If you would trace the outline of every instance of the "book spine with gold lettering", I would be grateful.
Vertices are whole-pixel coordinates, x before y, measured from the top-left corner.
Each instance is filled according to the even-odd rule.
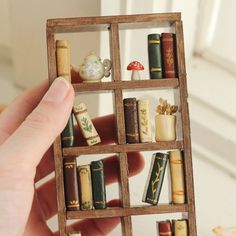
[[[188,236],[188,232],[187,221],[185,220],[174,220],[173,222],[174,228],[173,226],[174,230],[174,235],[177,236]]]
[[[152,79],[156,79],[163,78],[162,66],[162,62],[161,43],[161,39],[160,34],[149,34],[148,37],[148,52],[149,66],[150,78]]]
[[[62,147],[73,147],[74,143],[74,132],[73,119],[73,115],[71,114],[68,121],[66,126],[62,132],[61,135]]]
[[[78,174],[79,184],[80,202],[81,210],[88,210],[93,208],[93,203],[92,190],[91,173],[90,169],[90,165],[81,165],[83,166],[78,166]]]
[[[171,236],[173,235],[172,230],[172,225],[170,221],[168,219],[167,221],[163,221],[157,222],[157,231],[160,233],[157,235],[162,236]]]
[[[64,183],[65,195],[66,207],[68,211],[71,211],[80,210],[79,197],[78,184],[77,177],[77,173],[76,158],[74,157],[68,157],[64,159],[64,164],[63,168],[64,174]]]
[[[175,43],[175,34],[171,33],[162,33],[161,36],[162,55],[163,69],[163,77],[166,78],[176,78],[177,76],[177,70],[176,55],[175,50],[176,52]]]
[[[125,125],[126,138],[126,142],[129,143],[139,143],[139,136],[138,119],[138,115],[136,98],[127,98],[123,100],[124,106]]]
[[[92,185],[93,193],[93,204],[95,209],[105,209],[106,207],[106,195],[105,182],[104,169],[103,162],[100,160],[96,161],[92,161],[90,166],[91,166]]]
[[[163,181],[167,163],[169,156],[169,154],[165,153],[158,153],[160,152],[153,154],[151,165],[148,178],[147,180],[145,189],[142,201],[153,205],[157,205],[159,200],[160,195]]]
[[[183,158],[181,150],[174,150],[169,152],[170,170],[171,177],[171,181],[172,199],[173,203],[177,204],[181,204],[185,203],[185,190],[184,175]]]

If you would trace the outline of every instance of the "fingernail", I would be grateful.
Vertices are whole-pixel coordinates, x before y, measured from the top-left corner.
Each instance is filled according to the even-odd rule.
[[[54,80],[54,81],[47,92],[44,96],[43,100],[46,101],[48,101],[58,103],[62,102],[64,100],[68,93],[70,86],[69,82],[62,77],[59,77]]]

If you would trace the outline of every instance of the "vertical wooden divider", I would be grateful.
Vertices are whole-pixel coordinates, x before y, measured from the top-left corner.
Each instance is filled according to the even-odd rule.
[[[61,139],[59,135],[54,142],[53,147],[54,151],[55,173],[56,182],[57,196],[58,213],[59,231],[61,236],[66,236],[66,220],[65,201],[64,190],[63,169],[63,160],[61,144]],[[56,51],[54,35],[54,29],[51,27],[47,27],[47,39],[48,43],[47,47],[48,57],[48,62],[49,80],[50,84],[54,81],[57,76],[56,67]]]
[[[178,63],[179,83],[180,97],[181,111],[182,123],[183,137],[184,153],[185,173],[186,195],[187,199],[188,209],[188,222],[189,232],[191,236],[197,236],[196,222],[195,215],[194,187],[193,176],[191,144],[190,129],[189,112],[187,98],[188,100],[187,85],[186,73],[185,64],[184,43],[183,32],[182,21],[176,21],[175,27],[176,29],[176,33],[177,55]]]
[[[119,32],[119,25],[115,23],[110,25],[110,32],[111,58],[113,66],[112,73],[112,77],[114,82],[121,81],[121,74],[120,55]],[[127,153],[119,153],[120,185],[120,195],[122,206],[125,211],[125,208],[130,207],[130,196],[129,191],[128,168]],[[114,89],[114,97],[116,121],[117,136],[118,144],[126,144],[124,114],[122,89]],[[132,227],[131,216],[126,216],[121,218],[122,230],[122,235],[128,236],[132,236]]]

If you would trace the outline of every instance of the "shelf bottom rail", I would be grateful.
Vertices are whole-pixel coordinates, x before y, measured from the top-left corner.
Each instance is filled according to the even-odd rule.
[[[152,206],[136,206],[127,208],[115,207],[99,210],[76,211],[67,211],[66,215],[68,220],[73,219],[97,218],[105,218],[120,217],[137,215],[158,214],[185,212],[188,212],[188,204],[162,204],[164,205]]]

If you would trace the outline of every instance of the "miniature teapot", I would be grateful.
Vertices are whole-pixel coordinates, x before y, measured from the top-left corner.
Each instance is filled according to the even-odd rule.
[[[79,67],[79,72],[80,76],[83,80],[83,82],[100,82],[103,77],[108,77],[110,76],[111,62],[109,59],[104,59],[103,63],[102,61],[101,63],[101,58],[97,56],[94,52],[92,52],[87,56],[85,57],[84,61]]]

